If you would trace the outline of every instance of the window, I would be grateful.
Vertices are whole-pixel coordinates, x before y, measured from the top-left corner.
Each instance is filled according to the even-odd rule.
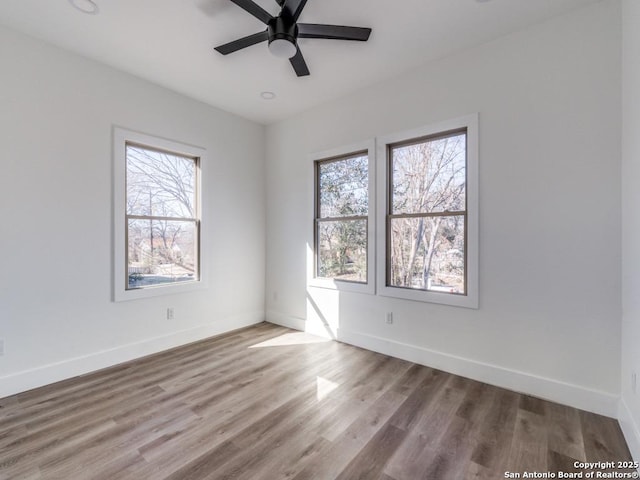
[[[367,236],[368,202],[368,158],[365,152],[359,152],[350,157],[316,162],[317,193],[316,222],[316,276],[320,278],[328,278],[359,283],[367,283]]]
[[[397,287],[462,294],[466,292],[465,270],[466,176],[466,130],[449,132],[425,138],[388,146],[389,170],[388,238],[387,251],[388,264],[387,275],[387,285]]]
[[[114,161],[116,180],[114,201],[115,207],[115,299],[120,300],[187,291],[201,285],[201,226],[200,175],[203,150],[193,147],[120,129],[115,129]]]
[[[374,225],[370,219],[371,207],[373,203],[373,180],[370,165],[370,150],[373,151],[372,145],[366,144],[361,146],[354,146],[351,150],[343,149],[313,156],[314,172],[315,211],[313,237],[313,259],[311,266],[310,283],[315,286],[374,293],[373,250]]]
[[[379,203],[385,207],[380,211],[379,223],[386,226],[378,239],[380,260],[377,264],[386,266],[379,273],[380,294],[403,298],[477,308],[477,115],[381,139],[378,152],[380,170],[388,173],[378,186]]]

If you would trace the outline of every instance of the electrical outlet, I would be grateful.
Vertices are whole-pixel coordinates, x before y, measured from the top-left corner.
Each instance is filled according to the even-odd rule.
[[[637,392],[637,376],[636,372],[632,372],[631,377],[631,388],[633,393],[636,394]]]
[[[386,323],[389,324],[393,324],[393,312],[388,312],[386,315]]]
[[[167,320],[173,320],[174,318],[174,311],[173,307],[168,307],[167,310],[166,314]]]

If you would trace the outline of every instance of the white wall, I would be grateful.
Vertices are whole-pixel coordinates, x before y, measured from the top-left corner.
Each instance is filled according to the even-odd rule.
[[[265,213],[264,208],[264,127],[8,30],[0,29],[0,218],[1,223],[0,246],[0,338],[4,340],[4,356],[0,357],[0,392],[2,396],[197,339],[264,320]],[[205,223],[212,227],[207,249],[211,279],[209,289],[193,293],[119,303],[112,302],[112,125],[119,126],[206,148],[212,164],[204,187],[208,192]],[[166,320],[166,307],[175,309],[175,320]]]
[[[631,373],[640,374],[640,179],[640,65],[638,61],[640,57],[640,3],[636,0],[625,0],[622,5],[623,30],[622,45],[623,96],[622,189],[622,378],[622,398],[620,416],[621,424],[631,450],[636,460],[640,460],[640,384],[635,394],[632,390]]]
[[[620,6],[618,1],[606,1],[442,60],[267,128],[267,318],[271,321],[313,331],[335,334],[339,339],[471,377],[612,416],[616,415],[620,389],[619,356],[621,338],[620,155],[621,101]],[[476,112],[480,115],[480,308],[476,310],[305,288],[305,258],[313,208],[307,154]],[[385,325],[385,312],[393,310],[395,324]]]

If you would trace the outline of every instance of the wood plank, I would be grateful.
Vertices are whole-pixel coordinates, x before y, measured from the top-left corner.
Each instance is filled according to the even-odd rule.
[[[347,430],[332,442],[329,447],[313,458],[293,479],[298,480],[331,480],[336,478],[358,454],[388,420],[396,409],[402,404],[406,397],[390,390],[383,395],[356,420]]]
[[[566,456],[553,450],[549,450],[548,455],[548,470],[552,472],[567,472],[571,473],[582,472],[582,470],[574,466],[577,459]]]
[[[516,423],[519,400],[519,395],[514,392],[496,388],[496,393],[492,403],[488,407],[475,433],[477,441],[471,456],[471,462],[493,471],[506,471],[507,456],[513,439]],[[474,469],[474,476],[483,475],[484,469]]]
[[[374,478],[378,478],[382,475],[385,464],[405,438],[407,434],[404,430],[398,428],[389,422],[383,427],[376,434],[361,450],[358,454],[337,477],[337,480],[366,480]]]
[[[496,474],[497,471],[471,461],[467,464],[467,468],[464,474],[463,478],[466,480],[494,480],[497,478],[504,478],[504,471],[501,476],[500,473]]]
[[[586,461],[591,462],[618,460],[626,460],[630,458],[630,454],[619,425],[616,420],[589,412],[579,411],[580,422],[582,426],[583,438],[585,451]],[[616,456],[621,457],[616,460]]]
[[[579,412],[575,409],[565,406],[548,402],[547,411],[547,440],[549,450],[553,451],[575,460],[586,461],[582,429]]]
[[[545,471],[548,464],[548,456],[546,422],[544,416],[522,409],[518,409],[515,428],[506,466],[505,471],[516,472],[521,473],[526,472]]]
[[[430,369],[429,375],[424,378],[395,413],[390,420],[391,424],[404,431],[410,430],[422,419],[432,403],[438,395],[448,379],[450,375],[437,370]]]

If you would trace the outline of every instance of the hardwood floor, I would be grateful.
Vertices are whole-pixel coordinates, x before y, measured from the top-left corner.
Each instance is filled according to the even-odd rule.
[[[267,323],[0,400],[0,479],[112,480],[281,479],[453,480],[469,478],[490,479],[506,478],[504,472],[589,472],[574,467],[574,462],[631,461],[630,454],[615,420],[527,396],[343,344],[330,342]]]

